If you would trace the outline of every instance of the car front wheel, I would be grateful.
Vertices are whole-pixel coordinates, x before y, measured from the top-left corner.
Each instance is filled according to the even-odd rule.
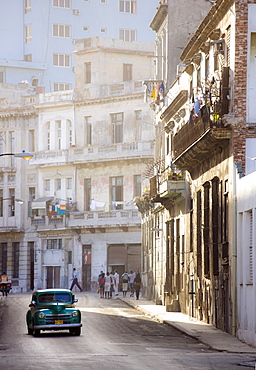
[[[35,337],[38,337],[40,334],[40,330],[38,329],[34,329],[34,333],[33,333]]]
[[[74,328],[69,330],[71,335],[79,336],[81,333],[81,328],[80,327],[78,328]]]
[[[27,330],[29,335],[33,335],[33,329],[32,329],[28,327]]]

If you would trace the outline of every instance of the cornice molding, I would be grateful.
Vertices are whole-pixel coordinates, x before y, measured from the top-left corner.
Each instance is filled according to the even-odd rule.
[[[204,19],[199,26],[189,41],[182,53],[180,59],[184,62],[192,58],[194,53],[199,50],[202,43],[206,42],[209,36],[216,27],[221,19],[223,19],[224,15],[234,3],[234,0],[217,0],[215,4],[211,8]]]
[[[153,31],[158,32],[159,29],[161,25],[166,17],[168,13],[168,8],[167,1],[166,3],[160,4],[157,9],[157,11],[150,25],[150,27]]]

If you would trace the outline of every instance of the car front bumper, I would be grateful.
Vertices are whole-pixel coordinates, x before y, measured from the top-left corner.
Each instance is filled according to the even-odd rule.
[[[52,324],[38,325],[34,325],[34,329],[41,330],[67,330],[69,329],[82,327],[82,323],[75,323],[71,324]]]

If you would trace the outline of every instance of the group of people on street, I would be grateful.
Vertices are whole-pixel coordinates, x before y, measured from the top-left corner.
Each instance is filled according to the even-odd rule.
[[[99,283],[98,293],[100,294],[100,298],[112,298],[113,294],[118,297],[119,291],[119,283],[121,283],[122,293],[123,291],[123,297],[126,297],[128,290],[130,293],[130,297],[134,297],[134,291],[136,294],[136,299],[139,299],[140,290],[142,284],[140,272],[138,270],[135,274],[131,269],[130,273],[124,272],[121,276],[121,280],[119,274],[117,270],[114,270],[114,272],[108,272],[105,274],[102,270],[98,277],[98,285]]]

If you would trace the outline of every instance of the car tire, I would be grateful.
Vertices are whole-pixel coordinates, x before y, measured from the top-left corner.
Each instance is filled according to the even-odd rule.
[[[27,330],[29,335],[33,335],[33,329],[32,329],[28,327]]]
[[[75,328],[74,331],[74,335],[76,336],[80,336],[81,332],[81,328],[79,327],[80,328]]]
[[[36,337],[40,336],[40,329],[34,329],[33,335]]]

